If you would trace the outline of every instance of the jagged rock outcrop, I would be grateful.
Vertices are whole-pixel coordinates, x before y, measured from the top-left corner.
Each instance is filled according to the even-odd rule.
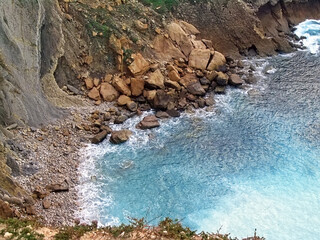
[[[197,1],[194,3],[187,1],[180,1],[179,6],[175,9],[174,14],[177,18],[184,19],[196,26],[200,31],[200,37],[212,40],[214,48],[227,55],[239,57],[239,53],[247,54],[256,52],[262,56],[275,54],[277,52],[288,52],[293,50],[286,38],[290,31],[290,27],[308,18],[320,18],[320,2],[316,0],[281,0],[260,0],[256,1],[250,0],[245,0],[239,1],[233,0],[229,1],[223,0],[213,0],[209,1]]]

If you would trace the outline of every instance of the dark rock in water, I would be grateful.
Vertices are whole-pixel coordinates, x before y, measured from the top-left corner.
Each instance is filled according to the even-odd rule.
[[[244,79],[247,84],[253,84],[257,82],[257,81],[256,77],[250,74],[250,75],[245,78]]]
[[[199,81],[194,81],[196,82],[191,82],[187,85],[187,89],[189,93],[196,95],[205,95],[206,92],[205,91],[201,85]]]
[[[165,118],[169,118],[170,117],[168,113],[167,112],[159,111],[158,111],[155,116],[158,118],[163,119]]]
[[[178,108],[181,109],[185,109],[186,105],[187,107],[187,102],[186,98],[181,98],[180,100],[179,98],[178,104]]]
[[[112,132],[110,139],[110,142],[114,144],[118,144],[123,143],[129,140],[129,139],[132,134],[133,133],[129,130],[119,130],[121,131],[116,131]]]
[[[228,70],[227,66],[225,65],[221,65],[223,66],[219,66],[217,70],[220,72],[226,73]]]
[[[229,84],[233,86],[238,86],[243,84],[243,82],[239,75],[235,74],[232,74],[229,79]]]
[[[181,115],[179,111],[173,109],[171,110],[167,110],[166,112],[169,116],[174,117],[180,117],[180,115]]]
[[[114,121],[114,124],[121,124],[125,122],[128,118],[128,117],[124,115],[119,115],[121,116],[116,117]]]
[[[12,176],[20,176],[21,174],[21,170],[17,162],[12,156],[8,155],[7,154],[7,158],[6,165],[10,167],[12,172]]]
[[[154,100],[153,99],[154,107],[155,109],[166,110],[169,102],[171,101],[171,97],[164,91],[162,90],[158,90],[156,93]]]
[[[141,96],[135,98],[134,100],[139,103],[145,103],[146,101],[145,97],[141,95]]]
[[[220,94],[224,94],[226,89],[226,87],[224,86],[217,86],[214,90],[215,93]]]
[[[149,104],[142,104],[144,105],[140,105],[140,110],[143,111],[149,111],[151,108]]]
[[[159,124],[157,117],[153,115],[149,115],[149,116],[144,117],[142,121],[139,124],[138,122],[137,128],[144,129],[142,130],[158,127],[160,126],[160,122]]]
[[[46,190],[48,190],[50,192],[58,192],[69,191],[69,182],[68,184],[67,180],[65,180],[61,183],[56,183],[46,186]]]
[[[105,130],[105,132],[106,130],[108,134],[112,133],[112,129],[108,126],[106,125],[102,125],[100,128],[101,131]]]
[[[105,130],[102,131],[93,137],[91,140],[92,143],[97,144],[101,142],[105,139],[108,134],[109,133]]]

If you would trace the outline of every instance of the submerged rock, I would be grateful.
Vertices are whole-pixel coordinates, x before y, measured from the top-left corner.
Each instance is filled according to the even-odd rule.
[[[102,131],[93,137],[91,140],[92,143],[97,144],[101,142],[105,139],[108,134],[109,133],[105,130]]]

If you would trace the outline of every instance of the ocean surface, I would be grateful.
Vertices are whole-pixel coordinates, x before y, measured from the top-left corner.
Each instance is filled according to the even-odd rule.
[[[128,128],[134,131],[133,137],[127,142],[121,145],[111,145],[107,139],[100,145],[89,145],[84,151],[84,159],[80,169],[82,176],[79,191],[81,209],[79,213],[84,221],[98,220],[100,225],[109,225],[127,223],[129,218],[145,218],[150,224],[154,224],[166,217],[181,219],[184,224],[194,230],[227,233],[240,238],[252,235],[256,228],[258,235],[270,240],[319,239],[320,233],[320,58],[318,54],[320,42],[320,21],[309,20],[299,25],[296,34],[307,37],[302,41],[308,49],[290,54],[277,56],[273,58],[246,60],[245,65],[255,64],[258,82],[242,89],[229,88],[226,95],[215,96],[216,104],[214,111],[197,110],[195,114],[184,114],[178,119],[162,120],[160,128],[146,131],[136,130],[135,125],[141,118],[130,119],[124,126],[111,126],[115,128]]]

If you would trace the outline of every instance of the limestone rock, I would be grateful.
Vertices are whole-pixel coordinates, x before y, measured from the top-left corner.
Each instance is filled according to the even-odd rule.
[[[228,80],[229,78],[227,74],[221,72],[217,72],[216,83],[220,86],[226,86],[228,84]]]
[[[226,64],[226,59],[224,55],[219,52],[215,51],[211,61],[208,66],[207,69],[207,70],[211,71],[214,70],[218,70],[218,68]]]
[[[193,48],[192,44],[186,33],[177,23],[173,22],[167,26],[168,33],[171,39],[177,43],[184,54],[184,55],[188,57]]]
[[[150,74],[148,79],[145,81],[147,86],[151,88],[164,88],[164,77],[159,69],[156,70],[156,71]]]
[[[127,104],[129,102],[131,102],[131,98],[125,95],[122,95],[118,98],[117,103],[119,106],[123,106]]]
[[[158,90],[153,100],[153,104],[155,109],[157,109],[166,110],[169,103],[171,99],[170,95],[168,95],[165,91],[161,90]]]
[[[233,86],[238,86],[243,84],[243,82],[239,75],[235,74],[232,74],[229,79],[229,84]]]
[[[211,54],[209,49],[193,49],[190,54],[189,59],[189,66],[192,67],[203,70],[205,70],[207,66],[210,59],[210,56]]]
[[[131,86],[131,92],[132,96],[138,96],[142,94],[143,92],[145,83],[143,79],[141,78],[131,78],[131,83],[130,88]]]
[[[132,134],[133,133],[129,130],[119,130],[121,131],[116,131],[112,132],[110,139],[110,142],[114,144],[118,144],[123,143],[129,140],[129,139]]]
[[[101,85],[100,89],[100,93],[103,99],[108,102],[114,101],[119,95],[118,91],[109,83],[105,82],[104,81]]]
[[[131,96],[131,91],[127,84],[126,84],[125,80],[124,80],[119,77],[115,76],[113,80],[113,86],[114,86],[116,90],[125,95],[130,96]]]
[[[143,74],[149,70],[150,66],[149,62],[139,53],[138,54],[134,54],[132,55],[133,61],[128,67],[131,72],[134,76],[138,75],[142,75]]]
[[[156,36],[153,42],[154,49],[156,53],[157,58],[162,60],[165,61],[169,61],[173,59],[177,59],[181,58],[185,59],[186,58],[184,54],[182,53],[180,49],[179,49],[175,46],[174,45],[171,39],[166,38],[162,35],[157,35],[159,36]]]
[[[142,130],[147,129],[155,128],[160,126],[160,124],[157,119],[156,116],[152,115],[150,115],[145,117],[144,117],[142,121],[137,125],[137,128],[144,129]]]
[[[88,96],[89,98],[94,100],[96,101],[100,99],[100,95],[99,90],[95,87],[94,87],[89,91]]]
[[[97,144],[101,142],[105,139],[108,134],[109,133],[105,130],[102,131],[94,136],[91,140],[91,141],[93,144]]]

